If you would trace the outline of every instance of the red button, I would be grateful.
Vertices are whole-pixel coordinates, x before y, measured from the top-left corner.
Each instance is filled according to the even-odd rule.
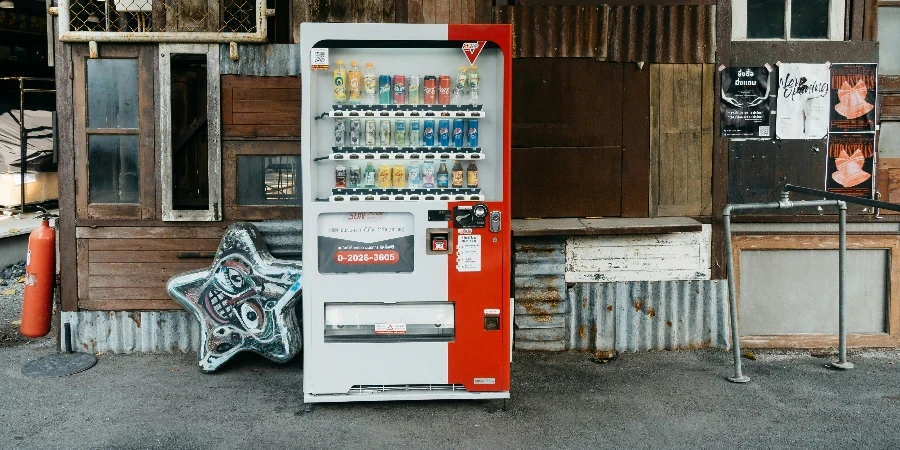
[[[446,251],[447,249],[447,241],[442,239],[433,239],[432,242],[432,251]]]

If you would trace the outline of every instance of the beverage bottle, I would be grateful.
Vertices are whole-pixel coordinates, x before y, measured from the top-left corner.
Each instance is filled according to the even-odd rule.
[[[351,61],[351,67],[347,74],[349,86],[348,100],[351,105],[357,105],[361,103],[361,91],[362,87],[361,82],[361,73],[356,61]]]
[[[390,188],[392,185],[392,166],[388,164],[382,164],[378,166],[377,181],[377,186],[380,188]]]
[[[361,179],[360,168],[359,166],[350,166],[348,171],[347,184],[348,188],[359,188]]]
[[[452,168],[451,186],[455,188],[462,188],[464,183],[463,168],[459,160],[457,160]]]
[[[423,163],[422,174],[422,184],[424,188],[434,188],[435,186],[434,161],[426,161]]]
[[[374,71],[373,64],[369,61],[366,65],[365,73],[363,77],[364,83],[364,94],[365,104],[369,105],[373,105],[377,103],[378,81]]]
[[[392,79],[391,75],[380,75],[378,84],[379,104],[384,105],[388,105],[392,104]]]
[[[469,84],[470,104],[474,105],[478,104],[479,100],[479,75],[478,70],[476,65],[472,65],[469,70],[468,78]]]
[[[335,146],[340,147],[345,145],[345,141],[346,129],[345,119],[335,119],[334,135],[335,137]]]
[[[407,176],[406,165],[405,164],[401,165],[397,165],[393,166],[392,171],[392,186],[396,188],[405,188],[407,183]]]
[[[450,103],[459,105],[463,103],[463,98],[465,94],[465,90],[467,83],[467,68],[462,66],[456,77],[456,82],[454,86],[452,95]]]
[[[361,124],[359,119],[350,119],[349,138],[349,142],[351,146],[357,146],[360,144]]]
[[[364,187],[368,188],[372,188],[376,186],[376,171],[371,161],[367,163],[364,174]]]
[[[396,120],[395,123],[394,140],[394,144],[397,146],[402,147],[406,145],[406,120]]]
[[[449,188],[449,174],[446,166],[446,162],[442,159],[439,168],[437,172],[437,177],[436,184],[438,188]]]
[[[422,94],[424,104],[437,104],[437,77],[425,75],[423,81],[423,96]]]
[[[407,75],[407,103],[414,105],[420,104],[421,82],[421,77],[417,75]]]
[[[472,188],[478,188],[478,176],[477,167],[474,162],[475,161],[470,161],[466,169],[466,181],[467,187]]]
[[[335,165],[335,188],[347,188],[347,170],[345,166],[341,165]]]
[[[407,178],[408,188],[419,188],[420,178],[419,167],[419,163],[415,162],[409,164],[407,171]]]
[[[339,105],[346,104],[347,101],[346,84],[347,73],[343,65],[343,61],[338,59],[337,65],[333,72],[334,86],[334,97],[333,95],[334,104]]]

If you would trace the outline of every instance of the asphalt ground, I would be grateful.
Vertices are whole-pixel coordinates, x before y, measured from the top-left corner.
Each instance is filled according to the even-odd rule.
[[[858,368],[838,373],[822,367],[829,358],[813,357],[808,353],[758,352],[758,361],[745,360],[745,371],[753,380],[745,385],[730,384],[723,378],[731,372],[729,353],[717,350],[627,353],[604,365],[593,361],[589,353],[515,353],[512,368],[512,398],[504,411],[501,401],[448,401],[317,404],[306,414],[302,400],[302,368],[299,358],[282,366],[251,354],[236,358],[215,374],[200,374],[194,354],[165,354],[101,355],[95,368],[66,378],[28,379],[19,373],[26,362],[54,351],[52,341],[46,339],[0,350],[0,448],[346,448],[350,449],[405,448],[612,448],[621,449],[840,448],[900,449],[900,352],[852,352],[850,358]]]

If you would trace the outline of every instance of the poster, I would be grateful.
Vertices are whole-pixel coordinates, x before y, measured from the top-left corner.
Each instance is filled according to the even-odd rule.
[[[345,212],[320,214],[318,220],[318,264],[320,273],[412,273],[414,265],[414,219],[412,213],[378,212]]]
[[[826,168],[826,191],[838,194],[873,199],[875,153],[875,139],[874,134],[842,133],[830,133],[828,143],[828,151]]]
[[[828,133],[830,77],[829,67],[825,64],[803,64],[781,63],[778,69],[779,81],[777,101],[776,136],[780,139],[822,139]]]
[[[767,138],[771,137],[770,126],[770,74],[768,69],[764,67],[732,67],[721,70],[721,84],[722,88],[720,102],[721,126],[721,136],[726,137]]]
[[[877,64],[833,64],[831,68],[830,91],[830,132],[875,132],[877,91]]]

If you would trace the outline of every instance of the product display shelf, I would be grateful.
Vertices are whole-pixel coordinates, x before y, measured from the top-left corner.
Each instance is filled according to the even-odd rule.
[[[345,201],[363,201],[367,202],[380,201],[478,201],[485,200],[480,188],[334,188],[329,199],[316,199],[322,201],[340,202]]]
[[[359,146],[355,147],[345,146],[341,147],[332,147],[332,153],[326,156],[322,156],[315,159],[316,161],[327,160],[351,161],[356,160],[408,160],[412,161],[447,160],[484,160],[486,156],[480,147],[409,147],[383,146]]]
[[[447,119],[470,118],[486,118],[482,105],[333,105],[331,110],[321,115],[336,118],[384,119],[395,118]]]

